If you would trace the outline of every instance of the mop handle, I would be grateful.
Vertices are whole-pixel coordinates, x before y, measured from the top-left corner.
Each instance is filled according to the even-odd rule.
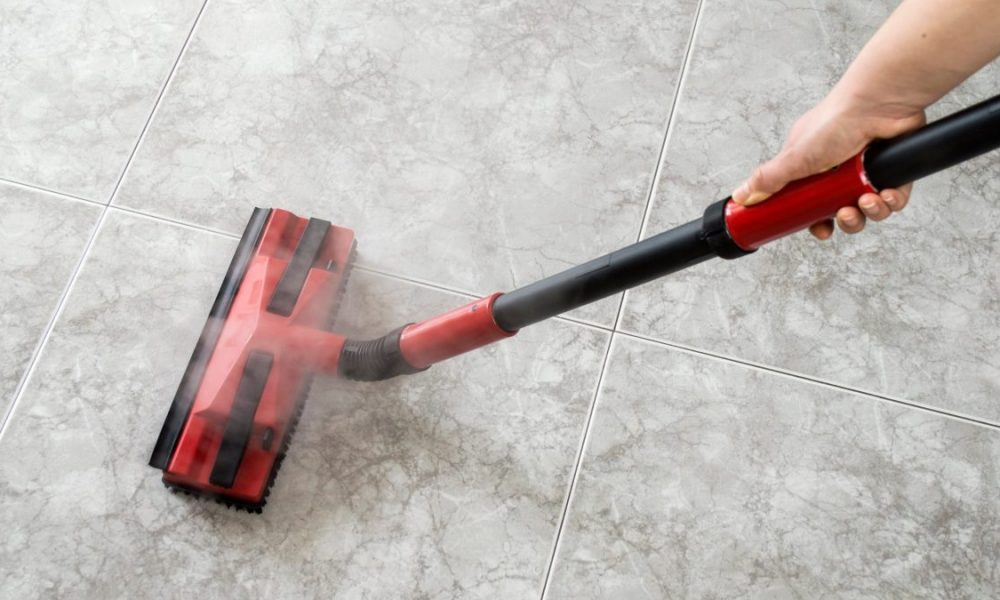
[[[762,203],[746,208],[730,201],[725,206],[725,222],[730,238],[743,250],[754,250],[766,243],[808,227],[813,224],[833,217],[839,209],[855,205],[861,194],[901,186],[968,160],[1000,146],[1000,96],[996,96],[902,136],[888,140],[879,140],[835,169],[793,182]]]
[[[496,293],[420,323],[411,324],[377,340],[363,342],[379,350],[378,368],[353,378],[376,379],[425,368],[432,364],[511,336],[521,328],[716,257],[732,259],[752,253],[764,244],[833,217],[840,208],[855,205],[862,194],[903,185],[1000,147],[1000,95],[930,124],[904,136],[875,142],[863,151],[832,170],[790,183],[763,203],[745,208],[727,198],[709,205],[700,218],[506,293]]]
[[[840,208],[855,205],[862,193],[900,186],[1000,147],[1000,96],[996,96],[900,137],[875,142],[864,151],[832,170],[793,182],[760,204],[744,208],[727,198],[710,205],[702,217],[596,259],[499,296],[492,307],[496,322],[503,330],[516,331],[525,326],[688,267],[713,257],[737,258],[753,252],[762,245],[834,216]]]

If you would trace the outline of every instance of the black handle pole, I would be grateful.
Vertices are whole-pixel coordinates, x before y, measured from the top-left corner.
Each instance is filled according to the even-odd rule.
[[[702,220],[698,219],[549,277],[499,296],[493,306],[494,321],[502,328],[512,332],[532,324],[701,262],[716,255],[702,233]]]
[[[866,175],[876,189],[894,188],[909,183],[1000,147],[1000,94],[939,120],[909,134],[888,140],[875,141],[865,153],[864,160]]]
[[[513,332],[526,326],[699,263],[715,256],[733,258],[749,253],[736,246],[728,234],[725,222],[725,199],[709,206],[703,217],[498,297],[494,304],[494,319],[501,328]],[[908,135],[873,143],[864,154],[866,175],[876,189],[898,187],[1000,147],[1000,96],[996,96],[924,127]]]

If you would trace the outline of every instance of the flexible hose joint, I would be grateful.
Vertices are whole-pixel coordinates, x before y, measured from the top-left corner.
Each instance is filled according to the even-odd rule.
[[[397,329],[379,338],[368,340],[346,340],[340,357],[338,369],[340,377],[360,381],[376,381],[388,379],[399,375],[415,373],[424,370],[412,367],[403,357],[400,348],[401,335],[406,326]]]

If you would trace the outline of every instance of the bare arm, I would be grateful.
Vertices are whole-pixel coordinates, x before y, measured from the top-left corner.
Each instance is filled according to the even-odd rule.
[[[857,153],[874,139],[894,137],[924,124],[924,110],[1000,54],[1000,0],[904,0],[868,43],[825,99],[797,121],[778,156],[762,165],[732,194],[735,201],[747,206],[762,201],[791,181],[829,169]],[[837,213],[837,224],[846,232],[855,233],[864,228],[866,217],[878,221],[903,208],[908,200],[909,185],[897,190],[883,190],[878,194],[866,194],[859,199],[859,208],[846,208]],[[833,231],[832,223],[819,223],[810,228],[814,235],[825,240]]]
[[[931,105],[1000,54],[1000,0],[905,0],[871,39],[834,89],[838,93],[866,98],[871,104],[880,101],[888,111],[897,103],[901,109],[918,110]]]

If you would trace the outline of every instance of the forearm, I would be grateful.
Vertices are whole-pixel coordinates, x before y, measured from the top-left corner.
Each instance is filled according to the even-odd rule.
[[[832,95],[862,101],[869,106],[880,106],[888,117],[911,114],[932,104],[1000,54],[1000,0],[904,0],[864,48],[833,90]]]

